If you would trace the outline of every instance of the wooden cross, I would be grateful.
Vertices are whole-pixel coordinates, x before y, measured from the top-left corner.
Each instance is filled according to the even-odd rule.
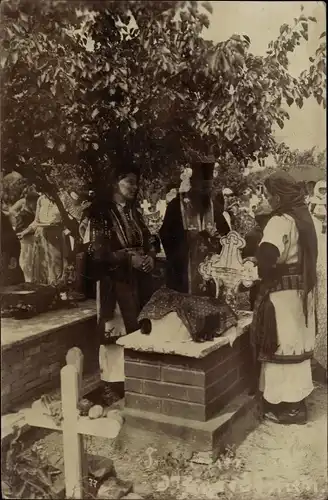
[[[213,280],[216,287],[216,298],[221,292],[229,305],[236,310],[236,296],[241,283],[248,288],[258,279],[257,269],[251,259],[247,259],[243,260],[241,256],[241,250],[245,247],[246,243],[244,239],[236,231],[232,231],[226,236],[220,238],[222,249],[220,255],[214,254],[206,257],[203,263],[199,264],[199,272],[205,281]]]
[[[26,423],[33,427],[45,428],[51,430],[55,430],[63,433],[64,467],[66,498],[79,499],[85,498],[86,491],[88,491],[88,475],[86,455],[84,447],[84,435],[103,437],[110,439],[115,439],[119,433],[122,425],[118,419],[105,417],[92,420],[88,417],[79,415],[78,407],[78,403],[81,397],[81,385],[83,365],[83,354],[79,348],[75,347],[68,351],[66,358],[68,364],[61,369],[61,395],[62,415],[63,419],[60,424],[56,424],[49,414],[45,414],[41,404],[33,404],[31,408],[24,411],[24,415]]]

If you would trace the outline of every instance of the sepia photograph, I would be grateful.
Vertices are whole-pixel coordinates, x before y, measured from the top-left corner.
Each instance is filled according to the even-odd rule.
[[[326,104],[326,3],[317,1],[1,0],[0,9],[1,130],[0,179],[1,427],[1,499],[217,500],[328,500]]]

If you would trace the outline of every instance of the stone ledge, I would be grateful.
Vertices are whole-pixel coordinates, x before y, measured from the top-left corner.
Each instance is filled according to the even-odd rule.
[[[13,347],[18,347],[25,343],[48,335],[49,333],[57,331],[68,326],[72,326],[82,322],[88,319],[96,318],[96,303],[93,299],[78,303],[76,308],[50,311],[26,320],[16,320],[12,318],[2,318],[1,323],[1,353]]]
[[[118,340],[117,344],[122,346],[126,349],[142,352],[165,354],[171,354],[195,358],[204,358],[209,354],[228,344],[232,345],[234,341],[245,332],[251,323],[252,319],[252,313],[244,312],[242,317],[239,320],[237,326],[231,328],[221,336],[211,341],[196,343],[191,339],[184,342],[176,342],[161,340],[156,337],[153,341],[152,335],[145,335],[138,331],[125,336]]]
[[[254,396],[250,396],[246,392],[236,397],[215,417],[205,422],[196,421],[178,417],[174,417],[127,408],[123,412],[125,422],[121,432],[117,439],[117,446],[121,447],[144,448],[157,448],[166,453],[174,450],[178,447],[192,453],[202,451],[211,452],[213,461],[229,445],[239,445],[249,432],[257,427],[259,420],[259,400]]]

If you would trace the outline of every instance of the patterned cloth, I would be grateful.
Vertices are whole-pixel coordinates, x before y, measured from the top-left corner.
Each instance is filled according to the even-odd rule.
[[[239,233],[242,237],[245,237],[249,232],[253,230],[257,227],[257,223],[254,217],[253,217],[249,214],[248,213],[241,210],[240,210],[237,215],[233,216],[232,219],[232,229]]]
[[[180,293],[166,288],[162,288],[155,292],[150,300],[143,309],[138,318],[139,322],[144,319],[153,320],[157,320],[162,318],[172,312],[176,312],[179,317],[190,333],[193,340],[197,342],[210,340],[221,335],[232,326],[236,326],[238,321],[236,315],[227,304],[210,297],[203,297]]]
[[[87,268],[86,273],[89,278],[100,281],[100,295],[99,328],[104,334],[104,325],[113,321],[115,310],[118,305],[124,321],[126,333],[130,333],[138,329],[137,317],[143,305],[147,303],[153,291],[153,281],[151,275],[132,268],[131,259],[133,254],[145,255],[151,250],[158,252],[160,248],[158,238],[150,233],[145,224],[141,212],[133,205],[118,205],[108,203],[99,214],[93,209],[82,221],[80,227],[81,234],[88,249]],[[113,322],[114,331],[110,338],[105,333],[103,343],[113,342],[121,334]]]

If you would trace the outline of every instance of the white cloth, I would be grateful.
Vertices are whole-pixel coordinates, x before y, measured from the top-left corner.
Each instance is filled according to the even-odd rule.
[[[101,380],[108,382],[124,382],[124,348],[115,344],[110,344],[108,345],[101,345],[99,351],[99,363],[101,376]],[[115,330],[116,334],[126,335],[126,332],[122,315],[118,304],[116,304],[114,315],[112,320],[106,322],[105,331]]]
[[[114,344],[109,345],[101,345],[99,351],[99,360],[101,379],[102,381],[114,383],[117,382],[124,382],[124,347]]]
[[[189,342],[191,339],[191,337],[188,330],[181,320],[178,316],[176,312],[171,312],[166,315],[162,318],[158,320],[151,320],[152,325],[152,329],[149,337],[156,338],[163,340],[167,342]]]
[[[278,340],[279,347],[275,354],[295,355],[310,351],[314,348],[315,333],[314,294],[309,294],[308,309],[308,326],[306,326],[304,318],[301,292],[294,290],[284,290],[270,294],[270,299],[274,307],[276,316]],[[312,392],[313,388],[310,358],[300,363],[277,364],[266,362],[262,363],[260,383],[260,388],[266,401],[272,404],[277,404],[281,402],[297,402],[305,398]],[[286,214],[281,217],[276,216],[270,219],[265,229],[261,243],[270,243],[278,248],[280,255],[278,263],[292,264],[298,262],[299,246],[299,235],[294,219]]]

